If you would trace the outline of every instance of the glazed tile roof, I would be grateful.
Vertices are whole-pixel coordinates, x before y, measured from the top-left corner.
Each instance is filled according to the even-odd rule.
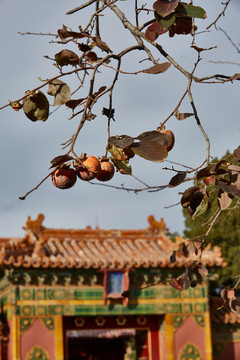
[[[158,223],[151,215],[148,219],[149,225],[148,229],[138,230],[105,230],[97,228],[93,229],[90,227],[80,230],[52,229],[46,228],[42,225],[44,217],[41,213],[35,221],[29,217],[24,228],[26,232],[25,238],[0,238],[0,265],[13,267],[36,268],[93,268],[97,269],[114,268],[132,268],[183,267],[189,259],[178,255],[175,264],[170,264],[170,256],[176,248],[176,243],[172,242],[166,234],[166,225],[162,218]],[[220,250],[216,248],[213,250],[207,249],[203,252],[202,263],[209,266],[223,266],[223,261]],[[176,241],[184,241],[180,237]]]

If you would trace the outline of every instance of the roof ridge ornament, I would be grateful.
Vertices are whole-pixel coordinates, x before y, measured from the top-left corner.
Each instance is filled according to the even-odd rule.
[[[44,215],[40,213],[35,220],[32,220],[30,215],[28,218],[23,229],[25,230],[26,234],[26,236],[34,242],[34,241],[39,240],[43,238],[43,233],[45,229],[45,228],[42,224],[45,218],[45,216]]]
[[[163,218],[160,218],[160,221],[157,221],[153,215],[149,215],[147,219],[150,226],[147,229],[154,233],[158,233],[162,232],[166,233],[168,230],[168,229],[165,222]]]

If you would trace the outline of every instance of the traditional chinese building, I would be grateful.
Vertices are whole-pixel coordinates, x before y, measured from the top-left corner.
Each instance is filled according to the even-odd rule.
[[[43,226],[44,216],[40,214],[36,220],[28,219],[25,226],[25,236],[21,238],[0,238],[0,288],[1,308],[0,315],[1,359],[8,360],[141,360],[213,360],[208,290],[207,282],[180,292],[167,284],[163,285],[163,280],[179,276],[184,270],[188,259],[183,256],[177,257],[174,263],[170,263],[170,256],[177,245],[167,237],[166,226],[162,218],[159,222],[149,216],[149,227],[144,230],[107,230],[87,228],[82,230],[50,229]],[[224,263],[219,249],[205,249],[201,261],[212,271]],[[216,338],[217,329],[213,338],[217,360],[228,359],[220,356],[227,344]],[[121,292],[131,289],[130,299],[122,297]],[[225,318],[218,319],[215,314],[215,323],[222,324]]]

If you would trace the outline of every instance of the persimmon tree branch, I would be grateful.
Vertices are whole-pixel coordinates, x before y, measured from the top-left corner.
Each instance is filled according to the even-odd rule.
[[[39,86],[35,88],[20,98],[16,100],[13,101],[15,102],[19,102],[21,101],[28,96],[30,95],[28,94],[34,93],[52,82],[57,79],[58,79],[67,75],[72,75],[70,74],[76,73],[80,71],[93,69],[94,68],[89,66],[85,68],[81,67],[82,68],[77,68],[68,72],[64,73],[62,73],[53,77],[52,78],[45,81]],[[11,106],[11,102],[9,102],[9,103],[1,107],[0,106],[0,110],[1,110],[9,106]]]
[[[216,25],[217,21],[222,17],[220,16],[224,16],[227,8],[230,2],[230,0],[228,0],[224,3],[221,3],[225,5],[222,11],[223,12],[220,12],[216,19],[209,25],[206,28],[206,30],[208,30],[214,25],[216,29]]]

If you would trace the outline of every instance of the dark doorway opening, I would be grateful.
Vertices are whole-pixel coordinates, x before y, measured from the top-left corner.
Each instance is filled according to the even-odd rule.
[[[129,359],[129,354],[131,359],[137,359],[141,356],[143,348],[146,348],[147,331],[141,330],[137,331],[132,329],[127,329],[133,332],[135,336],[129,336],[126,331],[121,334],[114,333],[114,330],[105,330],[94,332],[94,330],[82,331],[77,331],[68,332],[67,337],[67,360],[122,360]]]

